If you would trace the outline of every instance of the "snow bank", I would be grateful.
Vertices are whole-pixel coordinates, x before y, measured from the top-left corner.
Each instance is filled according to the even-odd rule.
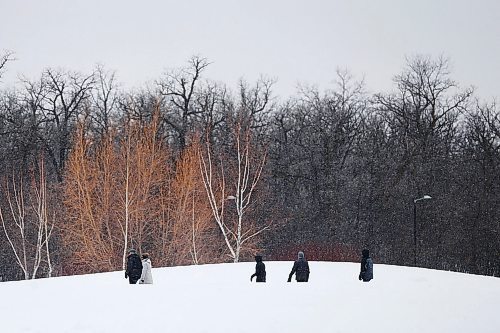
[[[357,281],[359,263],[345,263],[310,262],[311,274],[309,284],[286,283],[293,262],[266,262],[268,282],[264,284],[250,283],[250,276],[254,271],[255,263],[224,264],[153,269],[154,285],[129,285],[122,272],[0,283],[0,312],[1,332],[11,333],[102,332],[137,333],[160,332],[190,333],[203,332],[223,333],[246,332],[326,332],[406,332],[491,332],[497,333],[500,329],[500,318],[497,313],[500,306],[500,279],[473,275],[386,265],[374,265],[374,281],[367,283]]]

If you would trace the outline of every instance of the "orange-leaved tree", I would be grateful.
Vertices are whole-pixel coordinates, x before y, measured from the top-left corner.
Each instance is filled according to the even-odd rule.
[[[158,241],[163,235],[157,231],[167,224],[168,213],[165,196],[168,192],[169,167],[168,160],[169,153],[163,142],[158,136],[159,117],[155,116],[151,120],[138,122],[130,119],[125,120],[122,126],[117,126],[100,139],[94,139],[82,124],[77,131],[72,152],[68,160],[64,183],[65,203],[67,215],[63,230],[63,238],[69,252],[66,261],[66,266],[69,273],[106,271],[125,268],[127,250],[131,247],[163,255],[161,248],[157,248]]]

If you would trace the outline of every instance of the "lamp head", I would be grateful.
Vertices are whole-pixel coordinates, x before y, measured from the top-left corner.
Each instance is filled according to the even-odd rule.
[[[414,199],[414,203],[415,203],[422,200],[427,200],[432,199],[432,197],[428,195],[424,195],[424,196],[420,198]]]

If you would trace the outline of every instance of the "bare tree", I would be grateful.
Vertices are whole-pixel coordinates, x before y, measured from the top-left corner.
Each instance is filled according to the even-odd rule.
[[[214,150],[207,138],[205,148],[200,153],[200,167],[208,199],[212,210],[213,216],[221,232],[230,255],[234,262],[238,262],[245,244],[269,228],[269,225],[259,226],[253,221],[246,219],[248,211],[254,203],[253,197],[262,174],[267,155],[267,151],[259,151],[252,141],[250,128],[243,130],[239,123],[234,129],[236,161],[231,165],[227,160],[228,156],[220,156],[214,157]],[[236,217],[233,223],[226,221],[226,204],[227,200],[234,200]]]
[[[112,211],[117,202],[113,200],[114,176],[113,168],[116,163],[117,155],[114,149],[112,136],[99,138],[102,141],[94,141],[89,137],[84,125],[80,123],[77,128],[69,158],[67,163],[63,188],[64,194],[65,217],[62,229],[63,242],[66,249],[65,266],[66,273],[73,274],[77,273],[98,272],[116,268],[122,260],[113,260],[117,257],[121,259],[116,248],[121,248],[119,243],[120,237]],[[89,257],[96,258],[88,261]]]
[[[11,51],[6,51],[2,54],[0,54],[0,80],[3,75],[4,71],[4,68],[7,63],[8,62],[14,60],[13,55],[15,54]]]
[[[107,71],[102,65],[98,65],[95,71],[96,84],[92,91],[91,97],[93,109],[91,115],[93,122],[92,122],[97,128],[97,132],[101,135],[105,135],[111,127],[113,120],[116,116],[119,99],[118,92],[118,85],[116,81],[116,76],[115,72]]]
[[[203,117],[202,121],[203,123],[199,130],[205,131],[209,131],[209,136],[212,141],[224,131],[227,126],[228,115],[229,115],[231,111],[235,109],[233,100],[226,87],[217,83],[207,82],[204,87],[201,88],[199,93],[197,94],[196,103],[198,107],[202,112],[201,116]]]
[[[262,128],[267,126],[270,118],[269,113],[274,109],[274,105],[272,101],[272,89],[276,81],[267,77],[262,77],[252,86],[243,80],[240,80],[239,87],[239,105],[236,111],[237,118],[243,128],[248,126],[254,128]]]
[[[42,245],[44,245],[47,264],[47,277],[52,277],[53,267],[51,258],[50,241],[55,223],[55,212],[52,219],[50,217],[48,204],[47,179],[44,159],[40,157],[38,179],[33,175],[33,187],[35,199],[32,205],[38,220],[38,225],[41,225],[42,229],[43,240]]]
[[[462,213],[467,219],[459,226],[462,230],[462,236],[459,232],[456,237],[463,237],[469,246],[460,254],[470,260],[468,267],[475,272],[484,272],[489,275],[499,274],[500,260],[490,260],[495,257],[500,247],[500,213],[497,208],[500,204],[500,199],[497,194],[500,190],[500,111],[495,101],[488,103],[481,103],[477,101],[475,108],[467,114],[464,130],[464,136],[460,143],[465,157],[460,167],[460,173],[464,175],[463,182],[468,185],[466,193],[460,193],[459,200],[467,203],[462,206],[468,207]],[[453,229],[458,228],[454,222]]]
[[[176,171],[170,187],[172,192],[172,206],[171,210],[172,228],[172,238],[171,240],[172,248],[168,256],[172,257],[172,264],[199,264],[213,262],[219,259],[220,247],[218,236],[217,226],[212,223],[212,212],[207,200],[202,178],[199,167],[199,155],[200,149],[198,140],[194,140],[182,153],[176,164]]]
[[[165,222],[165,210],[169,205],[164,205],[169,166],[167,162],[168,151],[158,136],[157,129],[160,117],[156,116],[151,123],[141,123],[131,120],[123,124],[123,128],[110,130],[108,135],[97,140],[83,131],[79,130],[68,164],[68,171],[65,178],[65,203],[68,215],[65,231],[67,245],[73,249],[72,265],[76,267],[83,265],[84,270],[100,271],[125,267],[128,248],[132,246],[153,253],[157,251],[161,255],[160,249],[156,248],[157,239],[163,235],[157,232]],[[98,253],[105,254],[105,258],[82,264],[81,260],[91,256],[104,257]]]
[[[184,149],[186,145],[186,140],[190,124],[195,117],[199,116],[206,111],[199,107],[196,107],[194,102],[199,88],[201,76],[203,72],[209,64],[208,60],[198,56],[194,56],[190,59],[187,67],[176,71],[168,72],[165,77],[157,82],[160,94],[167,99],[167,109],[163,119],[173,130],[176,133],[180,150]]]
[[[160,236],[156,234],[156,225],[166,223],[163,201],[169,179],[170,167],[168,163],[169,155],[169,150],[162,140],[158,133],[158,128],[160,123],[159,108],[157,103],[152,121],[145,123],[139,123],[129,122],[126,126],[126,137],[122,139],[120,155],[121,157],[119,165],[121,178],[123,181],[117,190],[123,201],[120,206],[125,208],[124,223],[130,224],[123,226],[126,248],[130,244],[141,250],[145,249],[149,252],[155,250],[155,238]]]
[[[30,180],[32,185],[26,188],[22,175],[13,175],[10,181],[6,179],[4,190],[9,209],[5,213],[0,206],[0,218],[5,235],[16,259],[16,262],[23,272],[25,279],[32,279],[36,278],[39,269],[45,257],[47,265],[47,276],[50,277],[53,271],[51,259],[49,242],[51,237],[54,225],[54,220],[49,221],[46,177],[43,160],[41,160],[38,178],[33,175]],[[34,195],[29,195],[30,191]]]
[[[470,128],[469,140],[477,144],[480,148],[483,151],[493,158],[500,154],[500,112],[495,101],[488,103],[481,103],[477,100],[475,111],[468,114],[466,120],[469,130]]]
[[[59,71],[51,69],[47,69],[44,73],[42,79],[42,84],[45,90],[43,97],[43,101],[38,105],[46,122],[44,137],[45,147],[50,157],[59,180],[62,181],[62,174],[70,145],[70,138],[78,117],[81,112],[85,102],[86,102],[95,83],[95,77],[94,73],[85,76],[78,73]]]
[[[7,224],[2,208],[0,211],[0,219],[1,219],[4,232],[14,254],[18,265],[23,271],[25,279],[29,279],[32,275],[32,271],[38,268],[37,263],[35,263],[33,268],[28,266],[27,242],[28,244],[27,235],[26,206],[24,202],[24,194],[22,181],[20,181],[20,188],[18,189],[17,180],[14,176],[11,182],[7,181],[5,185],[5,191],[7,195],[7,200],[9,205],[10,217]],[[16,227],[18,234],[18,240],[10,236],[12,232],[8,230],[8,224],[12,224]],[[40,235],[41,225],[37,231]],[[36,240],[40,240],[39,236]]]
[[[420,141],[424,146],[433,134],[441,134],[450,131],[449,125],[454,123],[458,116],[466,110],[473,92],[472,88],[460,90],[456,82],[450,78],[449,61],[441,57],[436,60],[423,56],[417,56],[407,60],[407,67],[402,73],[393,78],[399,91],[395,94],[376,94],[376,102],[380,104],[382,110],[392,115],[399,126],[406,131],[401,135],[408,140]],[[409,141],[405,144],[409,148]]]

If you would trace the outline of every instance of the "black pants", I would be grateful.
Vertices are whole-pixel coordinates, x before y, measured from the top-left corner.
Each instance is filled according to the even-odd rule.
[[[132,284],[136,284],[140,277],[135,277],[129,276],[129,283]]]

